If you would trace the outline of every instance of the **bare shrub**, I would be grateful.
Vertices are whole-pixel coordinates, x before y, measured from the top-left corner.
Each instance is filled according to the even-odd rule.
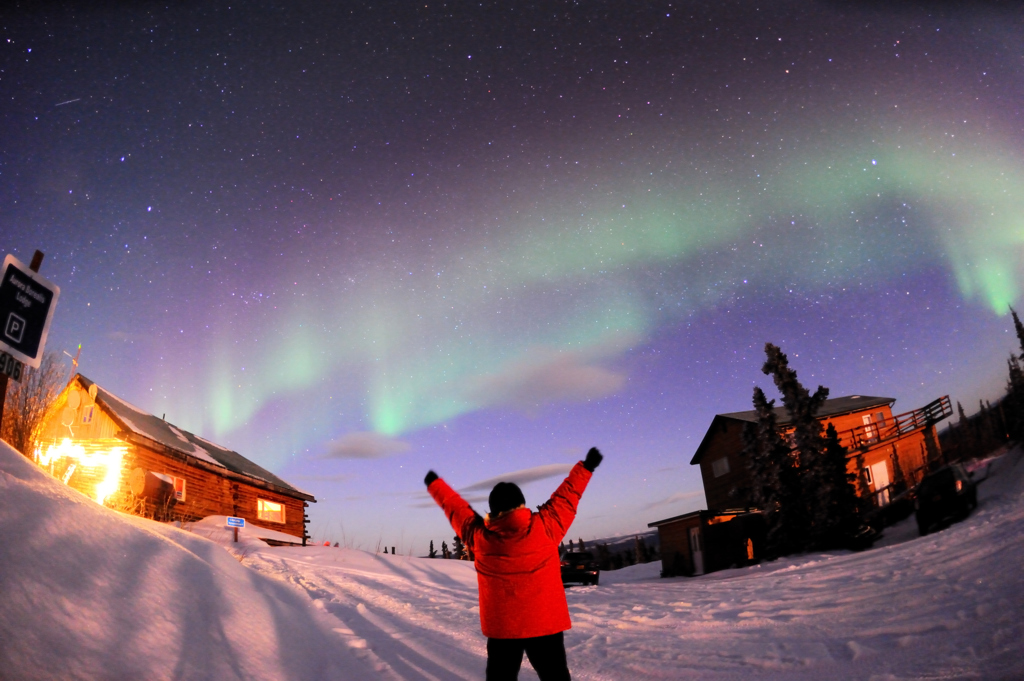
[[[31,456],[44,418],[67,382],[67,369],[63,362],[59,353],[51,351],[45,353],[38,369],[26,368],[20,383],[9,379],[2,422],[0,426],[0,438],[26,456]]]

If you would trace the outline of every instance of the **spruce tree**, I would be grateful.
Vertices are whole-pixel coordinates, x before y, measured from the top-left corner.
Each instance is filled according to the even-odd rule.
[[[432,540],[430,540],[429,547],[429,552],[428,557],[434,559],[432,558],[436,558],[437,554]]]
[[[834,425],[830,422],[826,430],[823,454],[824,474],[828,495],[826,529],[818,548],[836,548],[848,545],[862,524],[860,515],[861,509],[861,498],[858,493],[859,468],[850,473],[848,452],[842,445]]]
[[[449,548],[444,540],[441,547],[442,555],[442,559],[450,559],[451,556]]]
[[[784,555],[800,550],[805,536],[804,519],[799,482],[791,449],[779,432],[774,410],[774,400],[769,401],[759,387],[755,387],[753,393],[753,403],[758,420],[744,428],[745,456],[752,479],[752,494],[754,502],[763,512],[767,525],[766,552],[770,555]]]
[[[452,547],[453,558],[459,560],[464,560],[466,556],[465,551],[465,546],[460,537],[456,535],[453,540],[453,549]]]
[[[1009,412],[1006,416],[1007,426],[1006,430],[1011,437],[1019,441],[1024,439],[1024,368],[1020,362],[1024,362],[1024,327],[1014,309],[1010,307],[1013,322],[1021,353],[1020,355],[1011,352],[1008,362],[1007,406]]]
[[[793,503],[803,507],[801,534],[793,537],[797,546],[814,547],[830,544],[829,534],[832,530],[830,515],[831,498],[826,488],[831,487],[830,476],[823,461],[825,444],[820,421],[815,416],[829,395],[828,389],[820,385],[813,395],[799,382],[796,371],[789,367],[787,357],[778,346],[766,342],[765,350],[767,358],[762,368],[763,373],[771,375],[790,417],[795,455],[795,470],[782,472],[795,475],[794,486],[799,494],[794,495]]]
[[[645,541],[637,535],[634,537],[635,549],[635,553],[637,557],[637,561],[640,563],[647,563],[649,560]]]

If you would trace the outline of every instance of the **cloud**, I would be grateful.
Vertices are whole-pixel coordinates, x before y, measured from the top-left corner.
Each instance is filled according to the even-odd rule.
[[[661,500],[655,501],[643,507],[649,509],[678,503],[679,502],[692,501],[696,499],[703,498],[704,494],[703,490],[694,490],[696,491],[679,492]]]
[[[566,477],[574,464],[563,464],[547,464],[504,474],[490,478],[459,488],[460,495],[468,504],[482,504],[485,508],[489,500],[489,492],[497,482],[512,482],[518,485],[523,485],[536,481],[554,477]],[[414,508],[428,508],[436,506],[432,499],[425,501],[418,501],[410,506]],[[482,495],[478,492],[487,492]]]
[[[477,482],[461,488],[461,492],[485,490],[489,491],[497,482],[511,482],[521,485],[551,477],[566,477],[574,464],[547,464],[531,468],[508,473]]]
[[[605,397],[614,393],[625,383],[626,375],[593,364],[594,357],[589,357],[584,353],[544,350],[534,350],[518,361],[507,365],[497,372],[476,377],[470,381],[467,391],[467,399],[481,407],[508,406],[532,412],[544,405],[563,401],[582,402]]]
[[[347,434],[338,440],[327,443],[327,450],[322,458],[349,459],[368,459],[381,458],[401,453],[407,451],[410,447],[408,443],[390,438],[375,432],[353,432]]]
[[[293,474],[289,475],[289,479],[307,480],[321,482],[348,482],[355,479],[355,475],[348,473],[341,473],[337,474],[322,475],[316,474]]]

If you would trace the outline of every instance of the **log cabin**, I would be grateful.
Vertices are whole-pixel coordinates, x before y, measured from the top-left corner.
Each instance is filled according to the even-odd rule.
[[[162,520],[195,520],[212,515],[241,517],[249,524],[283,532],[296,538],[294,543],[305,545],[308,538],[306,508],[317,500],[311,495],[298,489],[238,453],[204,439],[124,401],[82,375],[76,374],[45,416],[33,455],[35,462],[69,486],[102,504]]]
[[[751,561],[760,555],[763,525],[748,517],[759,512],[754,506],[752,481],[745,457],[742,435],[745,425],[757,423],[757,413],[751,410],[715,415],[690,464],[699,465],[708,509],[653,522],[648,526],[658,528],[665,574],[698,574],[732,564],[743,564],[740,544],[751,548]],[[894,398],[852,395],[826,400],[816,415],[824,431],[831,423],[847,451],[849,472],[860,476],[872,505],[879,508],[886,506],[895,495],[916,485],[931,466],[940,463],[941,455],[934,425],[952,414],[949,396],[940,397],[922,408],[893,416]],[[786,439],[792,435],[791,417],[783,405],[774,409],[779,433]],[[720,526],[737,520],[742,522],[728,530]]]

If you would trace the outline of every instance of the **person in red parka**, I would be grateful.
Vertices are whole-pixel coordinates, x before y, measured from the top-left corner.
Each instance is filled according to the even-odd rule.
[[[533,512],[526,508],[524,496],[518,486],[510,482],[499,482],[489,495],[490,512],[483,518],[431,469],[425,479],[429,493],[444,511],[454,530],[474,556],[478,580],[481,625],[483,633],[488,639],[487,681],[517,679],[524,651],[542,681],[560,681],[570,679],[565,653],[563,632],[571,625],[560,569],[559,546],[575,517],[578,503],[594,471],[603,458],[597,448],[590,448],[584,461],[578,462],[548,501]]]

